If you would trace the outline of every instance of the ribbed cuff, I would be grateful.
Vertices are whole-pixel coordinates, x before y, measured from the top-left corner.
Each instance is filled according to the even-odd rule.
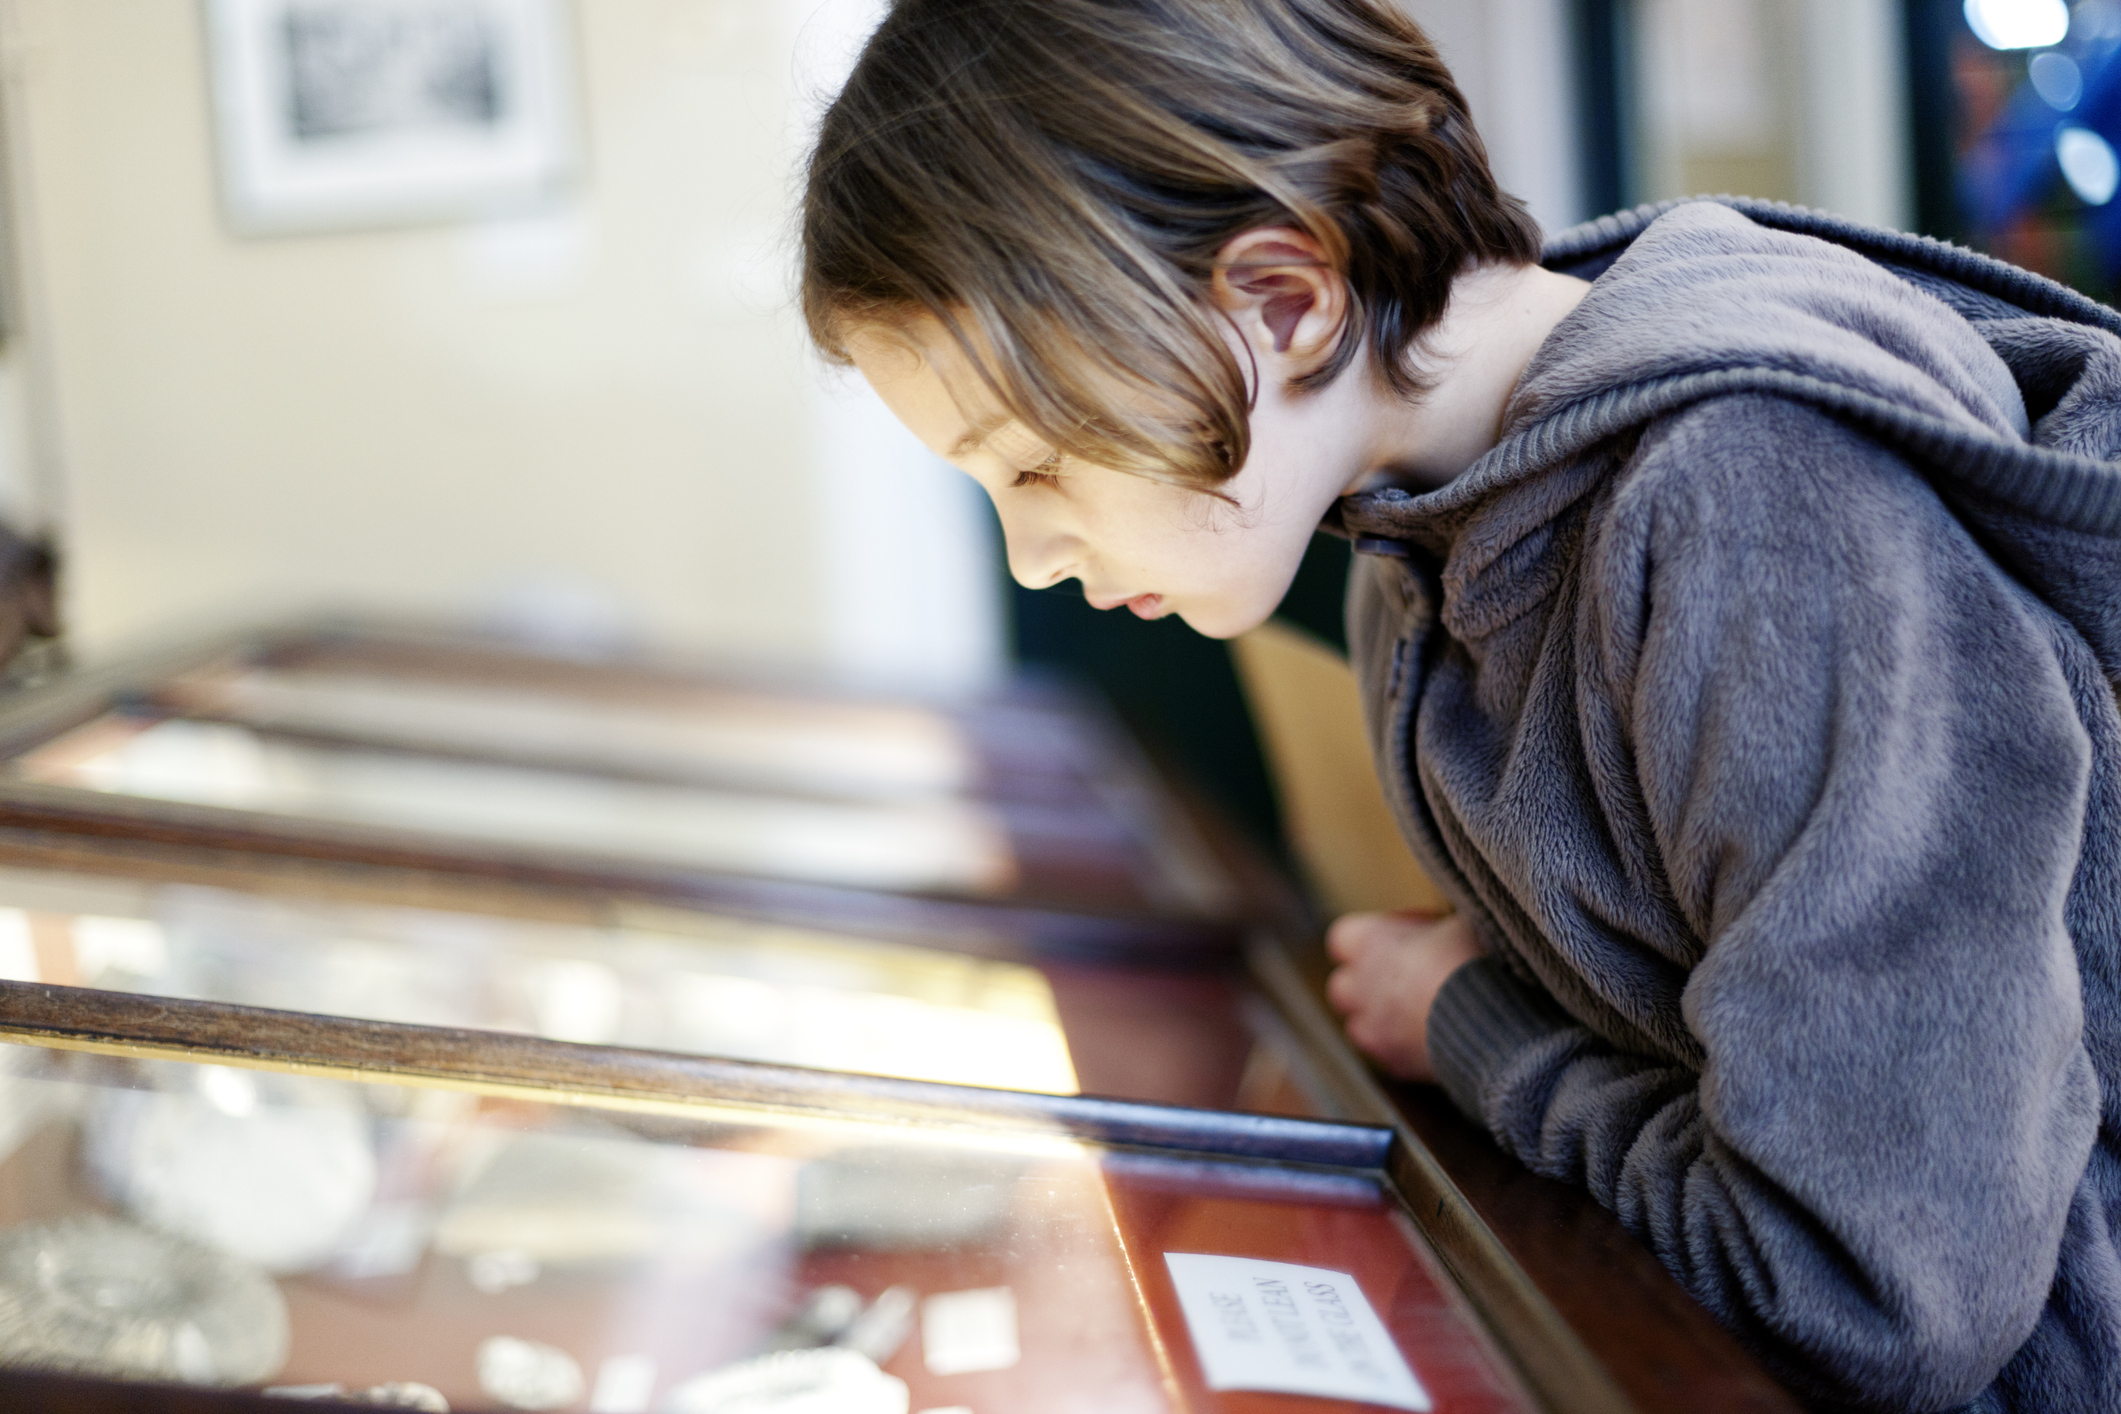
[[[1466,1115],[1485,1124],[1481,1102],[1491,1079],[1524,1047],[1576,1023],[1544,994],[1524,984],[1498,959],[1480,958],[1459,967],[1438,993],[1428,1019],[1427,1038],[1430,1063],[1440,1085]]]

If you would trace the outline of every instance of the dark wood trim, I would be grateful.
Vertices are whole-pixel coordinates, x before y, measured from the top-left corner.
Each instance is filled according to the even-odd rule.
[[[742,795],[770,795],[776,798],[826,804],[868,805],[873,797],[761,785],[755,778],[680,765],[664,769],[559,753],[534,757],[500,748],[462,743],[425,742],[406,736],[369,736],[349,731],[285,724],[268,717],[253,719],[211,708],[192,706],[155,690],[133,698],[142,717],[238,726],[261,736],[313,747],[423,757],[501,767],[540,770],[643,784],[673,786]],[[1033,794],[984,793],[963,797],[972,805],[990,808],[1006,817],[1012,808],[1031,806],[1053,811],[1094,814],[1088,790],[1058,800]],[[132,703],[121,700],[110,704],[118,710],[132,710]],[[92,716],[67,723],[66,729],[93,720]]]
[[[0,1038],[53,1048],[326,1074],[373,1082],[426,1085],[543,1100],[707,1117],[722,1111],[821,1118],[934,1130],[1005,1132],[1188,1155],[1384,1172],[1394,1136],[1383,1127],[903,1080],[615,1047],[583,1045],[509,1033],[406,1025],[44,984],[0,981]]]
[[[985,774],[1053,773],[1057,760],[1046,752],[1027,757],[1020,748],[1039,718],[1065,717],[1100,740],[1130,740],[1104,700],[1073,683],[1032,668],[989,688],[952,696],[897,690],[880,697],[821,676],[765,667],[733,672],[728,665],[659,654],[578,658],[541,653],[509,641],[433,625],[324,617],[267,625],[193,646],[221,649],[192,663],[181,649],[154,661],[156,677],[209,664],[215,656],[262,668],[364,671],[418,681],[556,693],[603,701],[654,700],[695,693],[784,695],[819,704],[858,707],[880,705],[934,713],[957,727],[974,746]],[[135,665],[117,664],[113,669],[143,691]],[[1061,772],[1077,780],[1072,766]]]
[[[632,908],[689,910],[681,903],[476,878],[445,871],[382,868],[335,860],[307,860],[169,845],[64,832],[44,833],[0,827],[0,869],[135,881],[145,885],[188,884],[228,889],[269,898],[478,913],[587,926],[606,926]],[[1009,961],[1024,961],[1024,951],[996,938],[987,949],[958,949]]]
[[[46,683],[0,701],[0,760],[11,759],[144,694],[147,683],[223,661],[236,662],[248,657],[259,635],[243,631],[192,640],[174,648],[144,654],[91,668],[71,670]]]
[[[996,795],[966,798],[963,805],[997,820],[1008,834],[1019,878],[1016,887],[993,897],[1026,907],[1075,912],[1073,900],[1088,892],[1107,908],[1199,917],[1217,916],[1205,910],[1156,907],[1156,882],[1161,873],[1153,862],[1143,868],[1143,853],[1156,854],[1159,841],[1173,852],[1191,849],[1202,866],[1215,867],[1204,843],[1171,837],[1194,826],[1175,808],[1151,827],[1160,840],[1144,839],[1141,826],[1107,807],[1087,788],[1070,800],[1040,801]],[[432,745],[401,739],[275,725],[209,712],[182,710],[171,713],[158,706],[148,709],[151,717],[238,726],[260,738],[320,749],[594,778],[650,787],[674,787],[755,799],[833,806],[890,808],[892,802],[783,789],[708,772],[658,771],[591,760],[537,757],[454,744]],[[479,847],[475,839],[461,835],[425,834],[413,827],[351,826],[399,837],[430,840],[437,854]],[[254,820],[307,822],[315,818],[238,810]],[[1071,887],[1084,871],[1103,875],[1092,888]],[[925,892],[912,896],[945,899],[983,896]],[[1176,880],[1165,880],[1167,891],[1178,888]],[[1219,877],[1233,897],[1238,890]]]
[[[261,666],[293,668],[371,664],[375,671],[441,680],[462,677],[468,668],[498,685],[546,689],[579,686],[592,679],[618,692],[645,690],[768,691],[857,706],[874,700],[869,694],[817,675],[764,663],[732,670],[728,662],[659,652],[574,656],[542,652],[508,638],[425,621],[325,614],[264,624],[241,635],[249,660]],[[963,698],[908,691],[892,693],[890,702],[959,717],[965,706],[1075,711],[1082,699],[1064,684],[1032,678],[1011,680]]]

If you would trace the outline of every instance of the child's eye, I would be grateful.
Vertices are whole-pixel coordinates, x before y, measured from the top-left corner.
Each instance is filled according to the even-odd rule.
[[[1061,455],[1056,450],[1035,468],[1018,472],[1011,486],[1017,488],[1057,484],[1058,478],[1056,474],[1061,462]]]

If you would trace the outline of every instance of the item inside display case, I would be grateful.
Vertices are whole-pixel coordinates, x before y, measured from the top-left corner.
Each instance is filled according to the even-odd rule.
[[[731,1106],[650,1114],[220,1065],[5,1045],[0,1061],[0,1366],[421,1408],[583,1409],[708,1414],[943,1410],[1139,1412],[1253,1408],[1243,1391],[1273,1391],[1273,1409],[1389,1408],[1491,1414],[1530,1406],[1375,1172],[1105,1149],[1052,1127],[925,1128]]]
[[[887,890],[995,894],[1011,888],[1018,872],[1006,828],[991,809],[963,800],[857,802],[765,795],[309,740],[227,723],[114,712],[65,734],[13,762],[14,773],[26,779],[105,792],[528,846],[572,849],[662,864]]]

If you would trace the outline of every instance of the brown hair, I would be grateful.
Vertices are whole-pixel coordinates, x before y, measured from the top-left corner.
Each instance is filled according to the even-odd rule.
[[[1368,346],[1389,385],[1406,397],[1422,391],[1407,355],[1444,312],[1453,279],[1470,264],[1534,262],[1540,233],[1520,202],[1498,190],[1460,92],[1425,35],[1387,0],[896,0],[825,117],[808,168],[802,221],[803,309],[818,347],[842,363],[851,332],[931,314],[949,330],[1002,406],[1062,453],[1207,488],[1244,464],[1251,391],[1207,295],[1218,250],[1243,230],[1283,224],[1309,233],[1348,282],[1352,302],[1345,337],[1305,385],[1329,383]]]

